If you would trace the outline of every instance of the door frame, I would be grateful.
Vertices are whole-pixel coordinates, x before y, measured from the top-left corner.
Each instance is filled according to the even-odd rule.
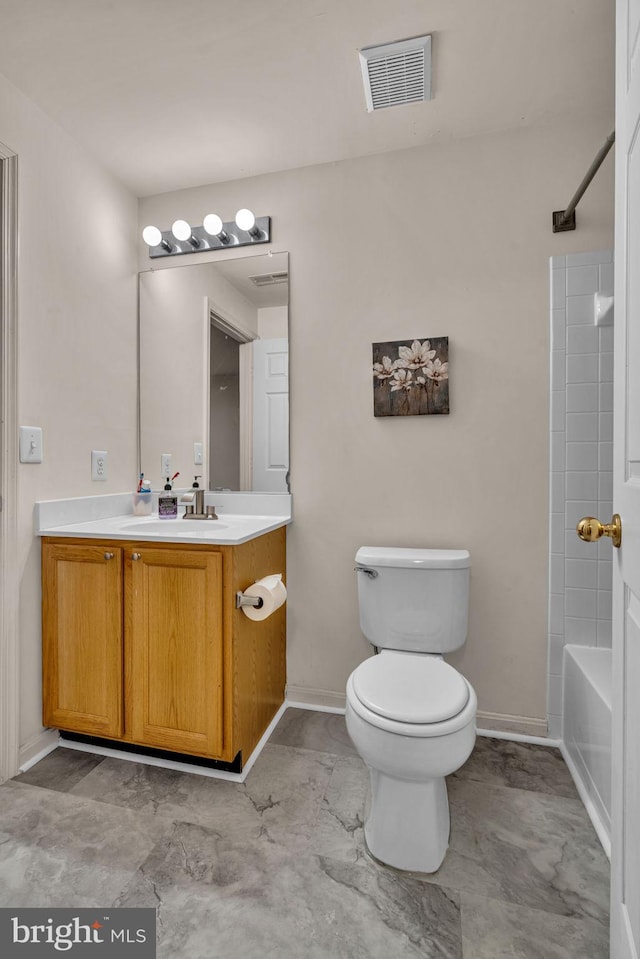
[[[0,521],[0,784],[17,774],[19,763],[19,682],[20,675],[18,634],[19,580],[16,558],[17,554],[17,403],[18,355],[18,158],[14,151],[0,142],[0,455],[0,492],[1,498]]]
[[[229,311],[217,305],[211,297],[205,296],[205,347],[204,352],[205,364],[204,433],[207,443],[207,464],[211,455],[210,418],[210,329],[212,325],[238,342],[239,346],[239,433],[240,455],[240,491],[252,491],[253,447],[253,342],[259,338],[257,333],[241,326]],[[207,481],[204,488],[209,488],[211,472],[207,466]]]

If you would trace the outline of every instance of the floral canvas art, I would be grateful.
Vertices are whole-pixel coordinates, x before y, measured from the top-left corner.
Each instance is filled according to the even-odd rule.
[[[390,416],[440,414],[449,414],[449,361],[448,336],[420,340],[373,343],[374,416]]]

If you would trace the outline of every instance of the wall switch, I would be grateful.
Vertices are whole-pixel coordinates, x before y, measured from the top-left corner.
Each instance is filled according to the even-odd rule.
[[[107,481],[107,459],[108,455],[107,451],[92,450],[91,455],[91,477],[93,481]]]
[[[22,426],[19,429],[19,458],[21,463],[42,463],[43,455],[43,440],[42,429],[38,427]]]
[[[194,442],[194,465],[203,465],[203,444],[200,442]]]
[[[168,453],[161,453],[161,480],[163,485],[166,483],[167,479],[171,477],[173,472],[172,469],[172,454]]]

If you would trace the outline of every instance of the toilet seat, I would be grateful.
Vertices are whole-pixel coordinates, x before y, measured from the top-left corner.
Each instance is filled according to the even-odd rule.
[[[468,688],[463,678],[454,668],[438,657],[386,650],[380,655],[371,657],[360,665],[354,673],[354,690],[361,703],[376,714],[400,722],[429,724],[446,720],[458,714],[465,706],[469,698]]]
[[[364,661],[350,676],[347,688],[347,695],[351,706],[358,715],[371,725],[400,735],[422,737],[448,735],[474,720],[478,702],[470,684],[452,667],[439,657],[385,649],[381,654]]]

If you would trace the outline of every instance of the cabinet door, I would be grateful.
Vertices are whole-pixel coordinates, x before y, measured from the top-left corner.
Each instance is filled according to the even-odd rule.
[[[181,752],[216,757],[222,752],[222,558],[220,552],[142,548],[136,552],[126,551],[125,597],[128,658],[126,672],[127,726],[134,742]]]
[[[122,736],[123,731],[123,685],[122,550],[114,547],[52,544],[44,543],[43,549],[43,724],[64,729],[110,737]]]

